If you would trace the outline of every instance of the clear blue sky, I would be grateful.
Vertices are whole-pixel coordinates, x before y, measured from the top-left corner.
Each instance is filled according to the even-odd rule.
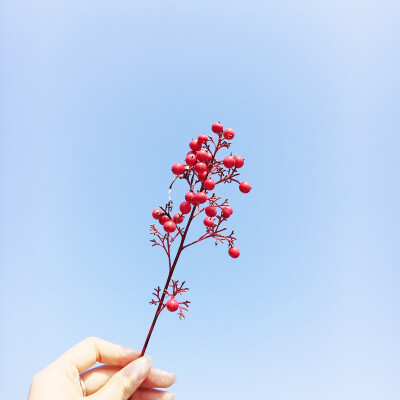
[[[207,242],[188,251],[176,269],[177,278],[188,280],[191,309],[185,322],[166,312],[160,319],[148,349],[157,367],[169,369],[177,373],[176,399],[389,400],[400,399],[400,190],[399,186],[400,158],[400,3],[395,1],[159,1],[3,1],[0,6],[1,258],[1,399],[25,398],[32,375],[89,334],[140,349],[155,310],[148,304],[153,287],[163,282],[168,267],[161,251],[150,246],[151,209],[165,202],[173,163],[184,159],[189,141],[218,120],[237,131],[232,150],[246,158],[243,176],[255,189],[246,197],[233,188],[223,188],[236,211],[229,222],[237,234],[241,257],[233,261],[224,249]]]

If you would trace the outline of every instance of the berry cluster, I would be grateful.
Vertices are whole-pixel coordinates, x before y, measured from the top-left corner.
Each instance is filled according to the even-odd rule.
[[[236,182],[242,194],[250,192],[251,186],[247,181],[238,181],[239,170],[244,164],[244,158],[231,153],[221,160],[218,156],[218,152],[223,149],[229,149],[235,134],[234,130],[230,128],[224,130],[221,123],[215,122],[212,126],[212,131],[217,135],[216,137],[200,134],[197,139],[192,139],[189,143],[190,150],[186,155],[184,163],[173,163],[171,170],[175,176],[169,188],[169,196],[174,183],[178,178],[185,181],[189,188],[179,206],[179,212],[172,214],[173,204],[171,197],[165,207],[160,207],[153,210],[152,216],[163,228],[159,229],[155,224],[151,225],[151,234],[155,237],[151,240],[154,246],[159,246],[163,248],[168,258],[169,266],[169,273],[163,290],[159,287],[154,291],[155,298],[149,303],[157,305],[157,310],[151,327],[142,351],[144,353],[158,317],[165,308],[172,312],[179,310],[179,317],[184,318],[183,311],[188,311],[189,301],[179,303],[175,297],[187,292],[188,288],[183,288],[184,281],[179,287],[178,282],[171,279],[176,265],[182,251],[192,245],[209,238],[213,238],[216,245],[226,241],[228,245],[228,254],[233,258],[239,257],[240,251],[234,244],[235,239],[233,230],[229,235],[225,234],[226,228],[221,226],[233,213],[233,209],[227,199],[223,201],[212,192],[218,184]],[[190,243],[184,243],[192,220],[200,215],[204,215],[203,223],[205,227],[205,233],[196,240]],[[181,241],[173,259],[171,255],[171,246],[178,237]],[[186,226],[181,226],[187,218]],[[168,293],[168,288],[172,289]],[[169,297],[168,301],[164,300]]]

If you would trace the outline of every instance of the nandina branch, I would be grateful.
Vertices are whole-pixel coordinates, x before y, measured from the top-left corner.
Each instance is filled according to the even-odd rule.
[[[238,248],[234,246],[235,239],[233,230],[230,236],[222,233],[228,228],[220,228],[221,223],[227,220],[234,211],[226,199],[221,203],[214,193],[209,197],[208,192],[214,189],[217,184],[234,182],[239,183],[239,190],[244,193],[248,193],[251,189],[249,182],[239,182],[236,178],[239,174],[237,168],[241,168],[244,163],[244,159],[231,153],[221,161],[216,158],[218,151],[224,148],[230,148],[231,142],[235,135],[233,130],[229,128],[224,130],[220,123],[214,123],[211,130],[218,135],[218,141],[204,134],[199,135],[197,140],[193,139],[189,144],[191,151],[186,155],[185,164],[177,163],[173,165],[171,169],[175,176],[169,188],[168,194],[169,200],[165,207],[153,210],[152,216],[159,221],[166,232],[163,236],[153,224],[151,228],[157,239],[151,240],[154,246],[158,245],[163,248],[168,257],[169,271],[163,290],[159,287],[154,291],[155,298],[150,303],[158,306],[141,353],[143,356],[147,347],[159,315],[166,308],[171,312],[179,310],[178,314],[180,318],[185,318],[183,311],[188,311],[189,301],[179,302],[174,298],[189,289],[183,287],[184,282],[178,287],[178,281],[174,281],[172,277],[178,261],[183,250],[192,245],[209,238],[214,237],[216,246],[219,242],[227,241],[229,245],[228,254],[235,259],[240,253]],[[189,186],[189,192],[185,194],[185,202],[182,202],[179,208],[181,212],[171,216],[173,205],[171,197],[171,189],[177,178],[185,180]],[[203,221],[207,231],[196,240],[185,245],[186,236],[193,219],[200,215],[204,210],[207,216]],[[179,235],[181,239],[174,260],[171,257],[171,246]],[[176,226],[184,221],[184,214],[190,214],[185,229]],[[199,207],[208,200],[209,205],[204,208]],[[200,183],[201,189],[196,193],[196,187]],[[215,175],[219,178],[214,181],[211,177]],[[165,302],[166,296],[171,298]],[[178,230],[173,236],[171,233]],[[172,291],[167,291],[170,286]]]

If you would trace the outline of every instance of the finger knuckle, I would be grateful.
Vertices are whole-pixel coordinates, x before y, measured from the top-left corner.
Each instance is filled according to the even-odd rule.
[[[86,338],[82,341],[88,344],[94,344],[98,342],[99,340],[99,338],[94,336],[90,336]]]

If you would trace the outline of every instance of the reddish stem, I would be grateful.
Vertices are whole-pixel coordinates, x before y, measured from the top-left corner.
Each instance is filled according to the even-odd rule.
[[[184,242],[195,211],[197,207],[193,207],[193,209],[187,223],[185,231],[183,235],[177,252],[173,264],[170,268],[169,272],[164,288],[163,293],[158,306],[146,339],[141,353],[141,357],[144,355],[156,323],[159,315],[163,309],[163,305],[166,294],[168,288],[175,269],[176,265],[184,246]]]

